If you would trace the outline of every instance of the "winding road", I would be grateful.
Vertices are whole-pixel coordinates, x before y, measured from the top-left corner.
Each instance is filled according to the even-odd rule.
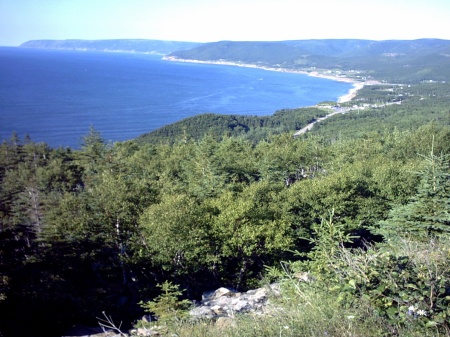
[[[349,108],[333,108],[335,111],[323,117],[321,117],[317,119],[313,122],[309,123],[308,125],[301,129],[297,131],[294,135],[294,137],[296,137],[307,132],[308,131],[312,129],[315,123],[322,121],[334,115],[338,114],[342,114],[346,113],[351,109]]]

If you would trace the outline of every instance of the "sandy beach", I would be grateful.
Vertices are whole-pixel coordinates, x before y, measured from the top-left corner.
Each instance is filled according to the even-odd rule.
[[[364,87],[364,82],[356,81],[352,79],[344,77],[335,76],[327,74],[320,73],[315,71],[311,72],[282,68],[259,66],[252,64],[239,63],[235,62],[223,61],[206,61],[186,59],[180,59],[175,57],[165,56],[164,55],[163,60],[179,62],[196,63],[209,64],[226,65],[260,69],[264,70],[281,72],[285,72],[301,74],[310,76],[315,77],[327,79],[340,82],[352,83],[354,87],[350,89],[348,93],[338,98],[338,103],[344,103],[352,100],[356,96],[358,91]]]
[[[349,90],[350,91],[346,94],[338,98],[338,103],[343,103],[351,101],[354,97],[356,97],[358,91],[362,89],[364,87],[364,83],[362,82],[353,82],[353,88]]]

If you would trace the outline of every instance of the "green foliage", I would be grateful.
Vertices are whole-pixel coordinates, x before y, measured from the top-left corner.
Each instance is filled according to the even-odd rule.
[[[413,97],[405,98],[402,104],[396,104],[386,105],[386,96],[383,94],[382,103],[379,107],[364,107],[364,109],[356,108],[349,113],[335,115],[315,125],[309,134],[320,135],[332,139],[358,138],[369,137],[375,133],[392,132],[406,132],[421,128],[424,130],[422,137],[429,137],[425,142],[410,142],[411,149],[405,148],[407,152],[415,150],[416,153],[425,153],[428,149],[424,147],[429,146],[430,142],[429,136],[442,130],[442,126],[446,126],[450,125],[450,117],[448,105],[449,98],[448,93],[448,84],[440,84],[442,95],[440,98],[431,97],[427,94],[421,97],[416,94],[411,93]],[[416,85],[413,89],[405,87],[405,92],[409,89],[414,90],[418,90],[425,85]],[[446,146],[444,142],[435,142],[441,146]],[[408,136],[406,133],[402,141],[407,141]],[[361,104],[370,104],[361,99]],[[417,148],[422,148],[418,151],[417,152]],[[424,131],[427,130],[428,134]]]
[[[272,134],[278,134],[298,130],[319,117],[326,115],[326,111],[316,108],[302,108],[300,109],[285,109],[277,111],[271,116],[264,116],[262,117],[254,116],[203,114],[188,118],[170,125],[168,125],[137,138],[136,141],[140,143],[146,143],[157,144],[163,142],[167,142],[171,144],[189,139],[199,140],[203,139],[207,135],[213,135],[214,138],[220,139],[228,137],[242,137],[255,143],[265,139]]]
[[[366,249],[347,249],[338,242],[348,239],[339,228],[331,228],[331,222],[329,221],[319,228],[316,245],[308,255],[309,261],[290,262],[285,269],[286,289],[288,298],[297,296],[313,310],[318,310],[320,306],[304,294],[314,290],[334,298],[340,309],[335,310],[353,310],[354,316],[362,320],[377,317],[385,321],[387,331],[396,331],[399,336],[417,333],[435,335],[448,331],[450,320],[448,308],[450,299],[450,286],[448,237],[426,242],[418,242],[405,240],[396,242],[394,246],[387,244],[366,247]],[[311,272],[312,276],[305,277],[305,271]],[[272,274],[277,275],[273,269]]]
[[[408,237],[417,240],[427,240],[431,237],[438,236],[443,236],[447,237],[450,232],[450,167],[447,155],[435,155],[432,148],[430,155],[424,157],[424,163],[423,167],[417,174],[421,180],[417,192],[407,204],[398,206],[391,210],[387,220],[380,222],[379,233],[384,235],[387,240],[395,240],[401,237]]]
[[[294,58],[301,58],[303,51],[294,47],[284,44],[276,42],[243,42],[222,41],[218,42],[204,44],[190,50],[179,51],[171,54],[180,58],[194,60],[222,60],[241,63],[250,63],[257,62],[261,65],[271,65],[276,62],[280,64],[284,64],[290,61]]]
[[[330,257],[335,256],[340,247],[341,247],[345,244],[352,242],[352,237],[346,233],[343,224],[336,224],[333,222],[334,214],[334,209],[330,213],[329,219],[323,219],[319,225],[313,225],[311,229],[313,233],[311,238],[306,238],[312,245],[311,250],[304,255],[309,259],[303,262],[304,266],[302,268],[306,269],[309,272],[322,277],[330,277]],[[300,256],[304,254],[296,253]]]
[[[334,308],[350,314],[360,306],[377,313],[372,321],[394,322],[383,307],[393,298],[391,306],[406,306],[405,300],[398,301],[398,288],[415,283],[425,297],[422,302],[417,293],[406,293],[417,300],[418,310],[433,299],[433,307],[443,307],[446,293],[437,289],[448,280],[444,265],[433,263],[425,265],[405,254],[389,251],[385,260],[381,250],[368,256],[371,276],[357,278],[348,268],[352,261],[344,262],[342,246],[360,246],[372,237],[368,231],[382,221],[400,226],[400,216],[393,218],[397,210],[422,201],[413,208],[421,217],[416,223],[433,224],[433,235],[445,240],[447,223],[449,130],[447,123],[441,122],[410,129],[405,125],[399,128],[364,132],[316,135],[311,132],[294,139],[291,132],[269,135],[250,131],[238,137],[210,132],[196,139],[186,134],[178,140],[151,144],[133,141],[106,145],[96,131],[91,129],[81,150],[55,149],[29,141],[21,142],[16,135],[0,146],[0,292],[5,299],[0,302],[1,309],[11,317],[21,317],[14,309],[18,305],[33,321],[30,326],[53,319],[56,327],[65,326],[67,322],[94,317],[99,310],[130,315],[130,320],[139,316],[142,309],[136,304],[143,298],[152,298],[154,284],[178,284],[187,289],[188,298],[195,298],[206,289],[227,285],[245,290],[258,284],[266,275],[267,266],[278,266],[279,261],[296,259],[295,250],[301,254],[302,261],[290,265],[316,274],[317,281],[329,294],[317,293],[321,311],[331,302],[331,295],[340,300]],[[315,319],[330,331],[339,331],[337,321],[343,317],[326,313],[308,319],[298,313],[277,323],[308,332],[306,325],[287,323],[289,319],[305,322]],[[319,114],[324,111],[299,109],[276,112],[280,130]],[[416,154],[427,152],[433,134],[435,139],[433,155],[422,158]],[[429,276],[432,264],[444,283],[430,276],[419,279],[419,273]],[[0,317],[1,326],[17,327],[16,321]],[[426,317],[442,327],[438,317],[444,311],[436,309],[436,315]],[[386,273],[397,271],[406,262],[398,279]],[[27,335],[25,326],[20,326],[13,335]],[[380,295],[376,290],[380,283],[388,289]],[[261,330],[275,331],[258,321]],[[332,218],[322,219],[330,210],[334,211]],[[49,308],[33,315],[45,303]],[[351,243],[346,242],[352,236],[362,236]],[[423,115],[430,115],[430,108],[423,108]],[[427,298],[423,291],[435,289]],[[325,323],[327,316],[333,323],[331,327]],[[402,328],[407,325],[396,316]],[[369,298],[363,299],[363,292],[370,294]],[[392,116],[401,111],[392,109]],[[266,118],[266,126],[273,122]]]
[[[241,289],[250,279],[249,277],[259,270],[253,267],[270,263],[285,250],[292,248],[292,238],[288,222],[277,207],[277,191],[269,184],[261,182],[245,188],[240,195],[225,191],[219,198],[211,201],[211,206],[215,215],[212,221],[211,235],[216,239],[218,255],[227,272],[222,278],[233,284],[234,288]]]
[[[237,315],[233,318],[226,319],[199,321],[183,321],[170,325],[164,336],[176,335],[182,337],[218,336],[233,337],[247,336],[252,337],[269,337],[278,336],[287,337],[310,336],[344,336],[367,337],[378,337],[385,336],[387,324],[382,318],[374,316],[357,316],[356,308],[342,308],[333,297],[324,292],[312,287],[301,287],[303,285],[295,284],[300,287],[294,287],[294,282],[286,281],[283,285],[283,290],[281,298],[271,298],[273,305],[267,315]]]
[[[436,327],[440,329],[446,329],[450,325],[448,308],[449,300],[449,272],[448,257],[449,251],[446,247],[448,239],[444,240],[419,243],[404,241],[395,247],[389,246],[384,246],[379,249],[371,248],[366,251],[351,252],[343,249],[334,258],[334,271],[339,277],[339,282],[331,287],[332,291],[336,291],[342,301],[347,303],[357,301],[360,296],[372,305],[378,314],[386,318],[391,324],[400,326],[413,325],[417,328]]]
[[[205,211],[203,206],[198,204],[195,199],[184,195],[165,196],[159,204],[152,205],[145,210],[140,220],[140,229],[142,237],[142,242],[144,246],[140,248],[140,255],[142,259],[148,257],[149,261],[146,263],[153,263],[159,266],[165,270],[171,271],[176,274],[184,274],[195,273],[210,260],[215,261],[212,240],[209,236],[209,225],[207,221],[208,216],[204,214]]]
[[[146,302],[140,302],[139,305],[148,312],[153,314],[158,318],[158,322],[165,323],[172,321],[181,319],[186,316],[191,305],[190,301],[186,299],[182,300],[180,298],[183,292],[179,290],[179,286],[167,281],[156,286],[161,289],[162,293],[155,298],[154,300]]]
[[[203,44],[192,49],[174,52],[170,55],[183,59],[210,61],[226,61],[241,64],[249,64],[277,68],[297,69],[307,71],[322,69],[334,70],[338,69],[341,73],[347,71],[349,76],[372,77],[389,82],[411,83],[423,81],[447,81],[450,75],[445,65],[449,62],[447,56],[450,42],[446,40],[430,39],[423,39],[411,41],[378,41],[345,39],[341,40],[324,40],[304,40],[269,42],[257,42],[251,41],[245,42],[225,41]]]
[[[306,239],[315,245],[308,254],[296,253],[307,256],[308,260],[292,263],[288,266],[297,274],[304,271],[312,272],[317,280],[324,283],[329,292],[334,293],[342,304],[352,306],[362,300],[367,301],[376,311],[378,315],[385,318],[394,326],[404,327],[407,323],[418,329],[432,327],[436,327],[440,330],[448,328],[449,323],[447,310],[449,298],[448,250],[445,248],[448,240],[447,228],[448,216],[448,162],[445,156],[432,154],[424,159],[425,166],[420,172],[422,180],[416,195],[410,203],[393,209],[389,218],[383,222],[380,231],[393,243],[379,247],[353,251],[343,248],[343,244],[351,239],[342,225],[335,225],[331,216],[329,221],[322,221],[319,226],[315,225],[311,226],[312,236]],[[417,241],[425,241],[437,236],[443,241],[432,241],[428,246]],[[398,244],[406,244],[408,249],[400,250]],[[401,233],[410,240],[414,238],[413,242],[402,239]]]

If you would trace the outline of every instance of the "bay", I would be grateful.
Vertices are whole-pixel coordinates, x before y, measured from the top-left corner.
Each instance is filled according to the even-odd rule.
[[[351,84],[298,74],[232,66],[163,61],[159,55],[46,50],[5,47],[0,47],[0,140],[7,140],[15,132],[22,138],[28,134],[34,142],[45,142],[54,147],[65,146],[79,149],[83,137],[92,125],[109,142],[127,140],[185,118],[208,112],[223,114],[258,115],[270,115],[279,109],[309,106],[325,100],[336,100],[351,89]]]

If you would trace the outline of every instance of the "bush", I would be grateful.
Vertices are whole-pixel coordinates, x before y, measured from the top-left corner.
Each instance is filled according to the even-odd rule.
[[[188,300],[181,300],[179,299],[183,292],[179,290],[179,286],[175,285],[168,281],[166,281],[162,284],[158,284],[158,286],[163,292],[152,301],[145,302],[141,302],[138,304],[148,312],[154,314],[157,318],[159,322],[168,322],[180,319],[186,316],[191,305],[191,302]]]

